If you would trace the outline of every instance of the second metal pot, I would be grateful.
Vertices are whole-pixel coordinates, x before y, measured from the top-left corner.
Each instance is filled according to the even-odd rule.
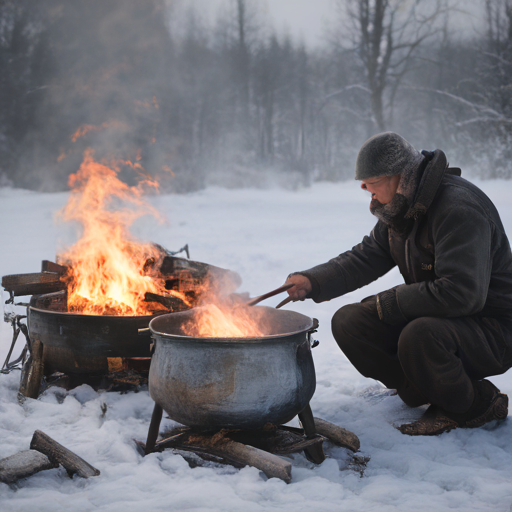
[[[280,424],[288,422],[308,405],[314,393],[316,385],[315,373],[310,344],[310,333],[314,330],[313,319],[292,311],[282,311],[266,307],[257,306],[252,308],[267,336],[255,338],[195,338],[184,335],[181,326],[195,316],[195,309],[154,318],[149,326],[155,341],[155,347],[149,375],[149,392],[154,401],[162,407],[173,420],[192,427],[249,429],[261,427],[267,423]]]

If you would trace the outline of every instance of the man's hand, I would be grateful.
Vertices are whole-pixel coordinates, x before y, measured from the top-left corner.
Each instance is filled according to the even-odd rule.
[[[306,277],[299,274],[295,274],[288,277],[285,284],[293,284],[294,286],[287,290],[288,294],[293,301],[304,300],[308,294],[312,291],[312,286],[310,280]]]

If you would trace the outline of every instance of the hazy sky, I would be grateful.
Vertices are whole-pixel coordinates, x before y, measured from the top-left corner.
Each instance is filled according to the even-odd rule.
[[[335,0],[257,0],[261,5],[262,12],[270,21],[273,26],[281,32],[285,30],[297,38],[303,38],[305,42],[311,45],[321,44],[324,40],[324,36],[329,23],[333,21]],[[483,0],[465,0],[459,3],[461,9],[457,12],[452,12],[450,16],[451,25],[460,36],[471,35],[474,29],[482,26],[483,18]],[[219,10],[229,5],[234,0],[181,0],[184,6],[193,2],[197,7],[199,12],[212,21]]]
[[[332,14],[334,0],[257,0],[261,5],[262,14],[269,20],[274,27],[280,31],[287,31],[295,37],[303,38],[309,44],[318,44],[322,42],[322,36],[327,21]],[[193,2],[198,8],[199,12],[212,21],[218,11],[228,5],[233,0],[182,0],[182,4],[186,5]]]
[[[322,42],[322,37],[329,19],[332,15],[333,7],[333,0],[262,0],[262,2],[267,4],[267,9],[276,29],[285,29],[296,36],[303,37],[305,41],[311,44],[316,44]]]

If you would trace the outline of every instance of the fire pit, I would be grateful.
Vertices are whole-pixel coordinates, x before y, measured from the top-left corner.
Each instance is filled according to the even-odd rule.
[[[162,254],[157,269],[151,271],[163,284],[163,288],[187,298],[187,303],[177,299],[175,295],[146,294],[147,308],[153,314],[133,316],[99,315],[69,312],[67,287],[61,278],[65,275],[66,267],[47,261],[43,262],[43,272],[2,277],[2,285],[10,294],[12,303],[16,296],[33,294],[27,308],[27,341],[30,358],[25,364],[20,392],[26,396],[37,398],[43,376],[48,378],[56,372],[66,374],[71,381],[69,387],[85,382],[95,387],[103,387],[102,379],[105,375],[123,370],[137,371],[146,377],[149,370],[151,340],[148,326],[150,321],[158,315],[190,308],[199,300],[202,287],[208,282],[210,286],[228,281],[237,284],[241,280],[236,273],[207,264],[177,257],[160,248]]]

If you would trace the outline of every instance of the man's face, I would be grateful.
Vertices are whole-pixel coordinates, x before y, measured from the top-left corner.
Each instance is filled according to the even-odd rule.
[[[397,190],[400,179],[400,175],[396,175],[394,176],[384,176],[372,178],[366,180],[362,180],[361,184],[361,188],[371,193],[372,198],[372,202],[378,202],[381,204],[386,204],[391,201]]]

